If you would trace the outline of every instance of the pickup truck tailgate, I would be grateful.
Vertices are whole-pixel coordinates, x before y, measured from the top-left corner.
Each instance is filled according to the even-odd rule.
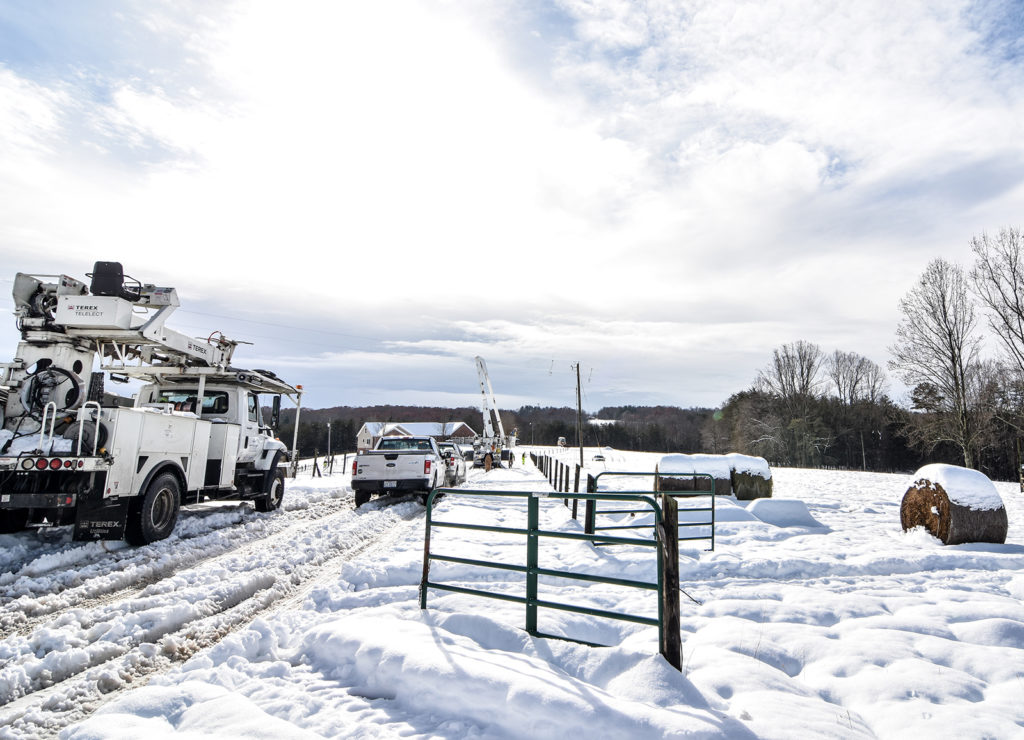
[[[381,456],[384,462],[376,461],[375,469],[382,473],[384,478],[406,479],[416,477],[423,477],[425,473],[425,463],[423,454],[410,454],[388,453]]]

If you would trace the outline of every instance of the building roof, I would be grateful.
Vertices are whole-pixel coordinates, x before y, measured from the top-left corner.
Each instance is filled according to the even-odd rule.
[[[359,433],[367,433],[374,437],[389,435],[400,435],[446,437],[453,436],[476,436],[476,432],[464,422],[458,421],[454,422],[365,422]]]

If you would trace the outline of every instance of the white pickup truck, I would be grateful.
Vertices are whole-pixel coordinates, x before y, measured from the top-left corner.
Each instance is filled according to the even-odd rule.
[[[445,484],[448,487],[458,486],[465,482],[467,475],[466,462],[462,452],[456,444],[452,442],[440,442],[438,446],[447,467],[447,473]]]
[[[436,441],[430,436],[393,436],[381,438],[373,450],[359,452],[353,462],[352,471],[352,488],[355,494],[355,503],[357,507],[369,501],[373,493],[417,492],[424,501],[433,489],[445,483],[446,465]]]

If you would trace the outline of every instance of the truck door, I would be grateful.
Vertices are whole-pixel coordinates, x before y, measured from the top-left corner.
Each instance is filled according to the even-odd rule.
[[[242,451],[239,457],[239,461],[248,462],[254,461],[262,449],[262,437],[260,433],[260,412],[257,393],[249,392],[245,394],[245,408],[241,415],[242,423]]]

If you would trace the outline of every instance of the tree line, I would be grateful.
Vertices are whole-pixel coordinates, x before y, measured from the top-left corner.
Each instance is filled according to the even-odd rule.
[[[813,342],[799,341],[775,349],[770,365],[759,372],[752,388],[730,398],[708,430],[707,446],[727,445],[786,465],[827,466],[873,470],[911,470],[925,462],[944,462],[979,469],[995,479],[1015,479],[1020,474],[1020,436],[1024,426],[1024,236],[1018,228],[1005,228],[993,237],[985,233],[970,240],[975,261],[968,269],[943,259],[932,260],[899,305],[901,315],[887,365],[910,389],[909,408],[890,400],[884,370],[868,358],[849,352],[826,353]],[[995,354],[983,356],[984,339],[994,340]],[[990,333],[984,337],[982,317]]]
[[[703,425],[714,412],[710,409],[683,409],[669,406],[649,407],[628,406],[601,409],[595,414],[586,413],[582,424],[583,442],[586,446],[611,446],[622,450],[671,451],[696,451],[701,443]],[[341,453],[355,451],[357,431],[368,421],[399,422],[464,422],[478,432],[482,431],[482,415],[479,408],[467,407],[380,406],[360,407],[343,406],[324,409],[302,409],[297,446],[303,456],[326,453],[328,449],[328,422],[330,426],[330,450]],[[553,446],[563,437],[572,446],[578,445],[576,409],[568,407],[523,406],[517,410],[501,410],[502,422],[507,433],[517,432],[520,443]],[[290,445],[294,429],[295,409],[282,409],[279,437]],[[591,424],[590,419],[615,420],[615,424]]]
[[[974,262],[967,269],[944,259],[932,260],[899,305],[900,316],[887,367],[911,389],[907,405],[892,400],[885,370],[869,358],[846,350],[827,351],[814,342],[799,340],[777,347],[750,387],[731,396],[720,409],[628,406],[603,408],[595,414],[583,414],[582,444],[628,450],[721,453],[733,451],[761,456],[778,465],[910,472],[927,462],[945,462],[979,469],[995,479],[1016,479],[1020,470],[1018,441],[1024,431],[1024,235],[1018,228],[1004,228],[991,237],[986,232],[970,241]],[[327,451],[327,426],[330,422],[334,451],[354,451],[356,433],[365,421],[463,421],[481,432],[481,411],[474,407],[374,406],[303,410],[298,445],[302,454]],[[575,408],[526,406],[501,412],[506,432],[516,429],[522,444],[553,445],[563,436],[569,445],[579,445]],[[282,438],[290,441],[295,412],[283,413]],[[994,345],[995,353],[983,355],[986,337]]]

